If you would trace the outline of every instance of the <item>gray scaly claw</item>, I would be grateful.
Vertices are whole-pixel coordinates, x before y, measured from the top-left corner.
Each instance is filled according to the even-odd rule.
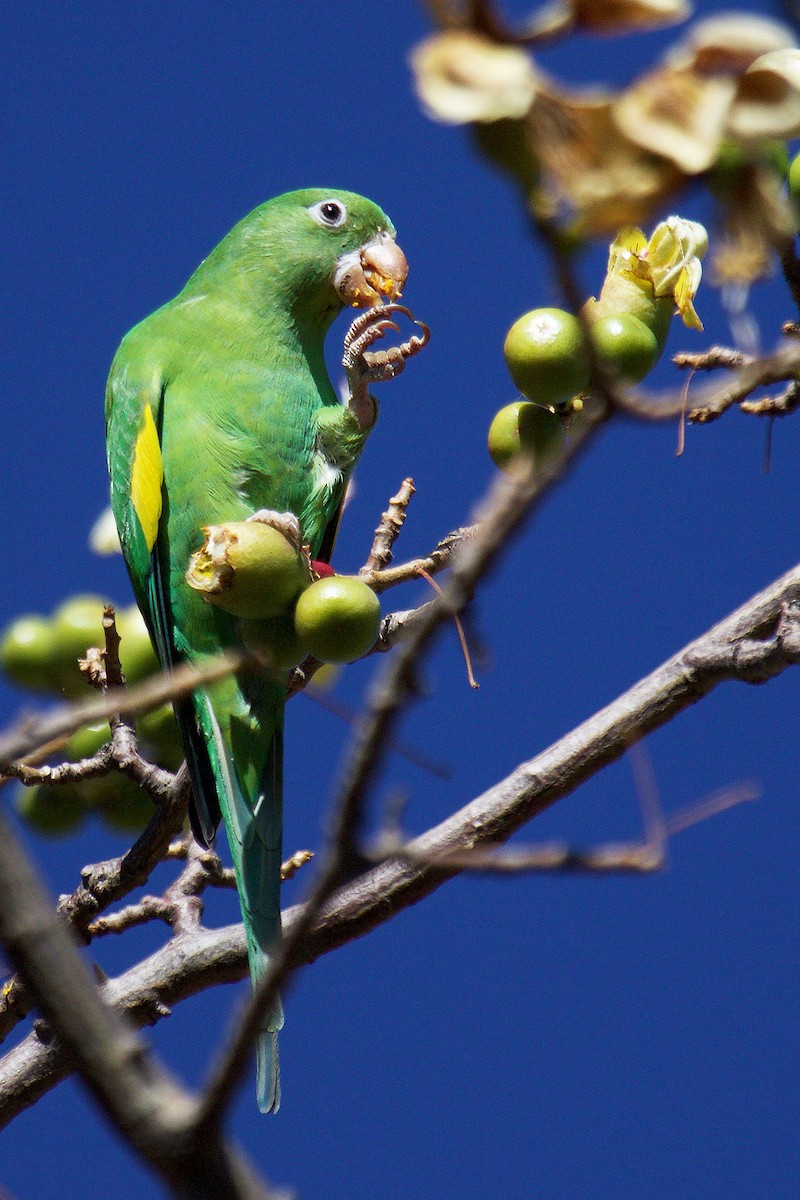
[[[374,307],[359,314],[352,323],[344,340],[344,352],[342,362],[352,389],[356,386],[386,381],[395,377],[402,372],[408,359],[418,354],[430,339],[430,329],[422,322],[417,320],[408,308],[395,302]],[[369,347],[391,329],[398,330],[396,323],[387,317],[393,313],[403,313],[421,329],[421,335],[414,335],[407,341],[384,350],[370,351]]]

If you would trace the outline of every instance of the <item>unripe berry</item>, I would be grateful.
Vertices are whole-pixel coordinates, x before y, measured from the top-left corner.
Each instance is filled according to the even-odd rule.
[[[294,668],[308,655],[309,651],[297,632],[293,618],[290,614],[268,620],[248,620],[242,622],[241,635],[245,648],[262,660],[266,671],[284,672]]]
[[[373,591],[363,582],[355,577],[337,575],[320,579],[310,585],[300,596],[295,609],[295,628],[300,639],[308,648],[308,652],[325,662],[336,663],[350,662],[367,653],[374,645],[378,637],[381,616],[379,600]]]
[[[210,526],[204,529],[206,539],[200,551],[192,555],[186,577],[188,583],[208,601],[234,615],[245,618],[271,618],[288,612],[300,592],[310,581],[308,562],[300,550],[278,529],[257,519]]]
[[[143,617],[135,604],[118,612],[116,619],[117,630],[121,640],[120,649],[120,660],[127,682],[137,682],[160,670],[160,664]]]
[[[559,404],[586,387],[589,377],[589,368],[581,323],[576,317],[566,311],[554,308],[539,308],[526,313],[513,324],[505,338],[504,351],[507,365],[515,384],[523,395],[543,406]]]
[[[43,617],[35,615],[25,615],[16,619],[5,629],[0,647],[0,661],[7,677],[20,687],[48,691],[57,690],[58,686],[55,673],[53,636],[51,623]]]
[[[527,401],[516,401],[498,411],[492,421],[488,433],[488,447],[491,458],[500,469],[505,469],[518,457],[541,462],[546,459],[548,451],[559,445],[563,438],[562,427],[558,417],[550,410]]]
[[[591,329],[592,341],[599,359],[622,381],[632,383],[639,382],[655,365],[659,356],[659,348],[655,334],[639,318],[627,313],[602,317],[594,322]]]
[[[78,666],[78,658],[84,658],[89,647],[103,647],[105,638],[102,623],[104,606],[109,602],[101,596],[91,595],[77,595],[63,602],[54,612],[52,627],[54,650],[54,664],[61,689],[68,696],[76,696],[85,693],[86,684]]]
[[[78,829],[83,822],[86,812],[78,787],[70,783],[55,786],[41,786],[20,788],[16,798],[17,809],[25,821],[34,829],[41,834],[54,837],[71,833]]]

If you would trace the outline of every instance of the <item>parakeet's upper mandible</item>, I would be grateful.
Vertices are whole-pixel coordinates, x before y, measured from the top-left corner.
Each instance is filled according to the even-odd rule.
[[[311,188],[278,196],[247,215],[202,262],[180,294],[130,331],[114,358],[107,387],[106,422],[112,505],[133,586],[164,668],[241,645],[241,622],[236,616],[208,604],[186,581],[187,566],[202,542],[202,527],[252,518],[294,520],[314,559],[329,560],[346,483],[378,411],[366,384],[391,377],[403,367],[402,355],[376,366],[367,351],[381,323],[365,313],[353,326],[344,359],[350,394],[343,404],[333,389],[324,361],[323,340],[333,319],[346,303],[365,308],[397,299],[408,270],[389,218],[376,205],[355,193]],[[192,824],[196,836],[208,845],[222,815],[232,851],[254,983],[263,973],[270,948],[280,936],[283,714],[287,679],[247,669],[202,689],[175,707],[193,785]],[[276,1037],[283,1020],[280,1007],[268,1016],[258,1048],[258,1099],[263,1111],[276,1110],[281,1100]]]

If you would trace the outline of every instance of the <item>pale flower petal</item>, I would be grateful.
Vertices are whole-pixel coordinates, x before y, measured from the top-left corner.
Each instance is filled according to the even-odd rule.
[[[99,516],[92,527],[89,537],[90,548],[99,555],[109,555],[122,552],[115,519],[112,511],[109,506]]]
[[[417,94],[429,117],[451,124],[465,124],[475,122],[492,122],[505,118],[520,118],[529,110],[537,90],[538,77],[527,54],[517,47],[500,45],[469,30],[450,30],[428,37],[413,50],[411,60]]]
[[[668,160],[644,152],[620,133],[613,120],[614,97],[601,93],[577,95],[542,86],[530,113],[531,141],[547,175],[580,217],[583,232],[595,234],[611,233],[622,225],[642,220],[680,184],[681,176]]]
[[[761,56],[752,63],[741,79],[730,113],[728,127],[731,134],[743,140],[762,141],[766,139],[795,137],[800,133],[800,50],[792,47],[776,50]]]
[[[792,30],[787,26],[752,13],[735,13],[731,12],[711,17],[693,24],[686,37],[670,51],[666,60],[671,66],[690,67],[701,73],[739,75],[760,56],[775,50],[792,46],[795,40]]]
[[[655,297],[673,295],[679,313],[687,327],[702,329],[702,325],[694,309],[692,302],[698,290],[702,275],[701,259],[708,250],[708,235],[704,225],[674,216],[659,224],[650,239],[648,247],[648,256]]]
[[[688,19],[692,13],[691,5],[685,0],[571,0],[571,6],[577,26],[596,32],[607,31],[620,32],[661,28]]]
[[[619,98],[613,112],[615,123],[628,139],[643,148],[668,159],[686,174],[693,175],[708,169],[716,159],[725,128],[731,103],[736,92],[736,82],[732,76],[701,76],[691,68],[661,67],[640,79]]]

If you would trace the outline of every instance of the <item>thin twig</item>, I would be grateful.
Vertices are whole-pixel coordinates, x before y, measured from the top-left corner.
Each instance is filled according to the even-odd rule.
[[[0,739],[0,773],[7,775],[9,766],[32,753],[49,741],[73,733],[83,725],[108,720],[118,712],[128,716],[134,716],[185,695],[204,684],[212,682],[237,670],[243,664],[242,656],[229,653],[212,659],[200,666],[180,664],[169,674],[160,675],[125,690],[124,698],[117,695],[117,689],[111,689],[102,697],[79,702],[23,722]]]
[[[787,336],[772,354],[755,358],[734,369],[722,380],[713,379],[703,386],[694,389],[694,407],[687,413],[690,423],[707,423],[716,419],[733,406],[740,405],[759,388],[781,383],[792,384],[800,372],[800,345],[797,338]],[[621,390],[618,398],[620,410],[642,419],[660,421],[678,416],[682,406],[682,392],[673,390],[656,393],[640,389]],[[679,365],[694,366],[691,355],[676,356]],[[708,369],[713,369],[714,362],[709,360]]]
[[[672,360],[674,365],[681,369],[689,369],[693,371],[707,371],[723,369],[730,370],[749,365],[756,361],[754,356],[746,354],[739,350],[723,346],[715,345],[702,352],[681,352],[674,354]]]
[[[608,843],[585,849],[558,842],[508,848],[488,845],[432,856],[427,855],[403,836],[396,808],[391,809],[373,844],[364,849],[364,858],[378,864],[389,858],[397,858],[408,863],[463,872],[496,874],[545,873],[649,873],[661,869],[665,862],[669,837],[734,806],[760,797],[760,789],[754,784],[746,783],[720,790],[667,816],[663,814],[651,760],[642,742],[630,746],[629,757],[642,810],[645,840],[622,843]]]
[[[366,562],[359,572],[359,577],[369,576],[386,568],[392,562],[394,545],[406,519],[408,505],[415,491],[413,480],[407,477],[402,483],[396,495],[390,498],[388,509],[382,514],[380,523],[375,532],[372,548]]]
[[[800,407],[800,386],[796,380],[788,384],[786,388],[775,395],[752,401],[742,401],[739,406],[742,412],[761,417],[771,418],[788,415]]]
[[[463,544],[473,538],[477,531],[477,527],[473,525],[456,529],[444,537],[426,557],[414,559],[402,564],[362,576],[372,589],[379,594],[392,587],[418,578],[421,569],[432,575],[437,574],[448,567]]]

